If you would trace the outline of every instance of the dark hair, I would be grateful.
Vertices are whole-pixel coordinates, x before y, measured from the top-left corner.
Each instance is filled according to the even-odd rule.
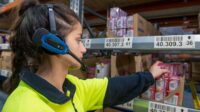
[[[34,31],[39,28],[45,28],[49,30],[50,30],[49,26],[48,13],[48,8],[46,4],[40,4],[38,1],[34,0],[24,0],[21,4],[18,10],[18,13],[19,17],[15,24],[11,30],[14,32],[10,40],[10,43],[13,54],[12,67],[12,75],[4,86],[5,91],[9,93],[13,91],[17,86],[19,82],[19,75],[22,69],[25,68],[32,70],[36,70],[38,69],[38,65],[42,64],[47,57],[48,59],[48,54],[43,50],[42,49],[38,49],[32,40]],[[73,27],[76,23],[80,22],[79,19],[76,14],[65,5],[61,4],[53,4],[53,8],[54,10],[57,29],[57,31],[61,36],[65,36],[70,32],[71,32]]]

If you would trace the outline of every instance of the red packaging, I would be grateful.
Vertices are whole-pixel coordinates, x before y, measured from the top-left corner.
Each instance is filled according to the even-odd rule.
[[[164,95],[165,97],[168,96],[169,86],[169,77],[165,77],[165,81],[163,82],[165,82],[164,87],[165,85],[164,89],[165,87],[164,91]]]

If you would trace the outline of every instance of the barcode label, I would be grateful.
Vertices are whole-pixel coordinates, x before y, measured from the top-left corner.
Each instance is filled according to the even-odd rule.
[[[178,105],[178,97],[179,96],[175,95],[170,98],[164,101],[165,103],[173,105]]]
[[[155,36],[154,41],[154,48],[195,48],[195,36],[191,35],[175,35],[173,36]]]
[[[131,37],[125,37],[121,38],[106,38],[105,41],[104,48],[132,48],[132,46],[133,38]]]
[[[179,41],[183,41],[183,37],[181,36],[169,37],[165,36],[167,37],[160,37],[156,38],[156,41],[172,41],[170,42]]]
[[[91,39],[84,39],[83,43],[86,49],[87,48],[91,48]]]
[[[151,102],[150,100],[149,105],[148,112],[188,112],[188,109],[186,108],[174,106],[160,103],[156,102]]]

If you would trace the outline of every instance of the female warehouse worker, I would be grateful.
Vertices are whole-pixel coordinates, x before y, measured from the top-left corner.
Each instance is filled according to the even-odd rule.
[[[82,30],[79,19],[74,12],[70,10],[67,6],[59,4],[40,4],[36,1],[26,0],[22,4],[19,10],[19,18],[14,27],[14,34],[10,40],[11,48],[14,54],[13,61],[13,74],[10,80],[10,84],[11,86],[10,91],[14,90],[8,98],[3,108],[2,112],[84,112],[124,103],[141,94],[150,86],[154,83],[154,79],[167,71],[166,69],[162,69],[158,66],[160,62],[157,62],[151,67],[150,72],[141,72],[124,77],[119,77],[107,79],[108,78],[82,80],[72,75],[67,74],[69,69],[77,69],[85,66],[80,62],[86,50],[81,41]],[[19,84],[15,81],[20,80]],[[12,86],[17,86],[16,89]]]

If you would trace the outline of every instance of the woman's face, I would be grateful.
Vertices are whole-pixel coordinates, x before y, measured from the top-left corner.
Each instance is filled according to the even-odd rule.
[[[82,32],[82,27],[80,23],[76,23],[78,24],[74,25],[73,29],[65,38],[65,40],[71,52],[75,55],[81,60],[83,57],[83,55],[86,51],[86,49],[83,44],[81,40]],[[69,68],[77,69],[81,67],[81,64],[72,57],[69,55],[65,55],[67,59],[67,63],[65,63],[69,65]]]

